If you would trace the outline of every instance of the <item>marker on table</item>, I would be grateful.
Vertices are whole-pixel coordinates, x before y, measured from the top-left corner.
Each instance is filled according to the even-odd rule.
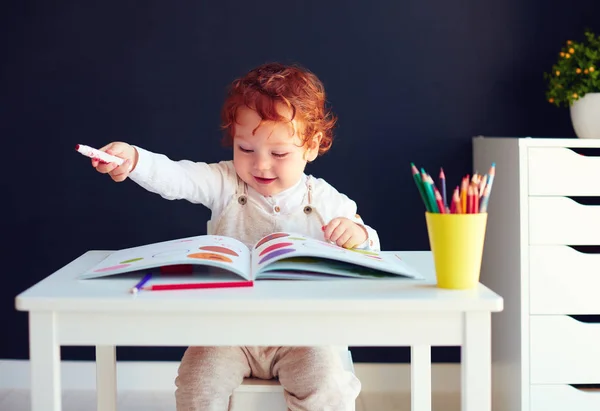
[[[104,152],[85,145],[77,144],[75,148],[78,152],[88,157],[99,160],[106,163],[115,163],[119,166],[123,164],[124,159],[108,154]]]
[[[141,279],[135,286],[130,289],[131,294],[135,294],[151,279],[152,275],[153,274],[149,273]]]
[[[229,288],[248,287],[253,287],[253,281],[233,281],[231,282],[198,283],[176,284],[160,284],[142,287],[143,290],[154,291],[178,290],[199,289]]]

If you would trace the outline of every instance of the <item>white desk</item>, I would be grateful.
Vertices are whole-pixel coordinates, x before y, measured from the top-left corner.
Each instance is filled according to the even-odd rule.
[[[427,411],[431,410],[431,346],[462,346],[462,411],[491,411],[491,313],[503,310],[503,299],[483,285],[468,291],[450,291],[436,288],[431,253],[423,251],[399,253],[403,258],[428,278],[424,281],[385,280],[287,281],[258,281],[253,288],[146,292],[133,296],[128,291],[132,285],[129,279],[76,280],[77,275],[103,258],[107,251],[90,251],[16,297],[16,309],[29,312],[32,411],[61,411],[60,364],[60,345],[96,346],[98,411],[116,410],[116,379],[115,346],[261,345],[411,346],[412,394],[412,411]]]

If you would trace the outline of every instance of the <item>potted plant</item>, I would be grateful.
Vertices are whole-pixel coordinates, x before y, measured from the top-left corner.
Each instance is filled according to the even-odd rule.
[[[558,107],[563,106],[570,108],[571,119],[576,135],[580,138],[600,138],[600,36],[596,36],[592,31],[586,30],[584,40],[580,42],[568,40],[559,53],[558,61],[553,65],[551,73],[544,73],[544,77],[548,83],[546,95],[548,102]]]

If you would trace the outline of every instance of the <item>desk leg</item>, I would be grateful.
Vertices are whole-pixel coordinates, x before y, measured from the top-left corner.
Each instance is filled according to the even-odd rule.
[[[415,346],[411,346],[411,411],[431,411],[432,392],[431,391],[431,347],[426,345],[419,345]]]
[[[30,353],[31,381],[31,411],[61,411],[60,361],[60,347],[58,340],[56,323],[57,319],[53,312],[29,312]]]
[[[116,369],[116,346],[96,346],[96,380],[97,402],[97,411],[116,411],[117,407]]]
[[[468,312],[464,314],[463,336],[461,373],[462,393],[462,411],[491,411],[491,313],[487,312]]]

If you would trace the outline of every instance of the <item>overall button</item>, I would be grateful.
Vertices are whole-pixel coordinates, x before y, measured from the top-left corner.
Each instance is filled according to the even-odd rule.
[[[274,205],[276,206],[273,206],[273,209],[274,213],[279,213],[281,210],[279,206],[278,205]]]
[[[247,203],[247,199],[246,196],[243,195],[238,197],[238,203],[242,205],[245,205]]]
[[[310,214],[312,211],[312,207],[310,206],[305,206],[304,209],[304,213],[306,214]]]

